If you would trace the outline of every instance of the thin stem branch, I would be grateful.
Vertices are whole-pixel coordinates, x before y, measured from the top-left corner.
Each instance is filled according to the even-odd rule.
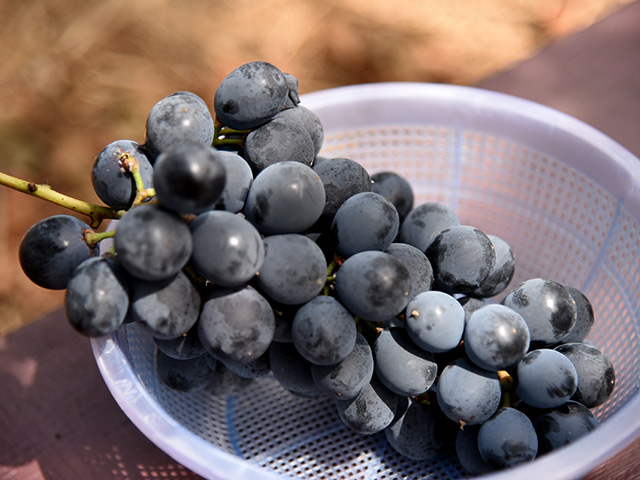
[[[104,219],[118,219],[126,212],[116,210],[108,207],[93,204],[65,195],[54,190],[48,185],[31,182],[0,172],[0,184],[29,195],[45,200],[89,217],[89,225],[93,228],[97,228]]]

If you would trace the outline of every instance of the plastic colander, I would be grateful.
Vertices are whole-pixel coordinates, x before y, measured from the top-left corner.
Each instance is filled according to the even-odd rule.
[[[524,465],[489,475],[486,479],[571,479],[579,477],[617,453],[640,435],[640,332],[640,161],[616,142],[582,122],[547,107],[507,95],[467,87],[416,83],[382,83],[337,88],[304,95],[302,103],[319,115],[325,129],[324,156],[353,158],[371,171],[392,170],[404,175],[413,185],[417,204],[429,201],[443,202],[457,212],[462,222],[503,238],[512,246],[518,262],[511,286],[532,277],[546,277],[581,289],[593,303],[597,322],[588,340],[606,352],[616,369],[616,386],[610,399],[595,411],[601,423],[597,429],[576,442]],[[452,479],[466,477],[453,455],[435,455],[427,461],[415,462],[393,453],[382,434],[365,436],[353,433],[341,424],[331,399],[304,399],[285,392],[271,376],[254,381],[251,387],[234,395],[219,395],[210,389],[188,394],[174,392],[162,385],[153,372],[153,341],[135,326],[125,325],[115,335],[91,340],[94,354],[107,386],[126,415],[156,445],[180,463],[204,477],[223,480],[299,479]]]

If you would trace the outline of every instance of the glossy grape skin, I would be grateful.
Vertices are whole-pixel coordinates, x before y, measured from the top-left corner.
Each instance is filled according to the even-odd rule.
[[[217,210],[227,211],[233,213],[240,213],[244,207],[247,196],[253,180],[253,174],[251,168],[246,161],[237,153],[219,150],[220,154],[219,159],[227,172],[225,186],[220,197],[214,207]]]
[[[320,293],[325,284],[327,268],[326,260],[320,248],[311,239],[299,234],[270,235],[264,239],[265,257],[256,280],[259,287],[269,298],[286,305],[301,305],[311,300]]]
[[[314,298],[300,307],[295,315],[292,326],[292,338],[294,344],[302,356],[315,365],[334,365],[344,360],[351,352],[355,345],[357,332],[354,320],[350,313],[333,297],[321,295]]]
[[[342,157],[330,158],[318,157],[313,165],[313,169],[321,179],[325,190],[326,200],[322,215],[322,220],[325,220],[329,225],[338,209],[346,200],[356,194],[364,192],[372,192],[372,186],[371,178],[367,170],[359,163],[351,159]]]
[[[525,414],[513,408],[505,407],[497,411],[495,415],[482,424],[478,433],[478,446],[480,454],[485,461],[495,469],[499,469],[534,460],[538,451],[538,439],[532,423]]]
[[[380,331],[372,345],[375,364],[375,372],[380,381],[392,391],[399,395],[408,396],[420,395],[430,389],[436,379],[437,365],[433,356],[430,352],[425,351],[414,344],[404,329],[396,328],[391,328]]]
[[[160,281],[147,281],[131,279],[131,311],[136,321],[155,338],[162,339],[174,339],[185,335],[196,323],[199,316],[201,303],[200,294],[185,273],[179,272],[169,279]]]
[[[547,411],[535,417],[533,424],[538,436],[539,444],[539,454],[544,454],[573,442],[595,429],[599,424],[598,420],[592,412],[586,407],[580,403],[571,400],[554,409]]]
[[[312,365],[312,376],[315,383],[321,392],[330,396],[335,399],[348,399],[355,398],[358,394],[372,379],[374,368],[374,363],[372,351],[367,341],[362,335],[358,333],[356,339],[354,347],[344,360],[334,365]]]
[[[284,119],[274,119],[251,131],[246,137],[244,145],[244,157],[255,172],[260,172],[270,165],[284,161],[292,161],[311,166],[315,157],[315,151],[313,142],[307,131],[301,124]]]
[[[117,210],[128,209],[134,201],[137,191],[133,175],[123,169],[120,163],[121,159],[131,157],[137,161],[144,188],[153,188],[153,168],[149,160],[138,143],[130,140],[117,140],[108,145],[95,157],[91,175],[92,184],[97,195],[106,205]]]
[[[424,350],[435,353],[442,353],[453,349],[460,343],[465,329],[465,313],[463,308],[455,298],[445,293],[437,291],[426,291],[416,296],[408,303],[405,312],[406,331],[414,342]]]
[[[424,252],[411,245],[403,243],[393,243],[384,251],[400,260],[407,269],[411,280],[411,294],[413,298],[422,292],[429,291],[432,289],[433,281],[433,270],[431,265]]]
[[[384,430],[386,439],[393,450],[407,458],[418,461],[424,461],[441,453],[452,447],[456,428],[443,416],[435,404],[423,405],[415,401],[411,401],[407,409]]]
[[[577,311],[575,302],[566,288],[561,284],[552,280],[541,278],[532,278],[520,283],[506,295],[502,303],[518,312],[522,316],[529,327],[532,347],[536,347],[553,345],[559,343],[571,330],[575,324]]]
[[[156,204],[142,204],[131,209],[118,221],[114,237],[114,247],[119,261],[130,275],[143,280],[156,281],[170,278],[179,272],[187,263],[191,255],[193,246],[191,234],[187,225],[179,215],[164,209]]]
[[[262,266],[265,255],[264,243],[260,234],[252,224],[239,215],[224,211],[208,211],[200,214],[190,223],[189,227],[192,237],[193,246],[191,258],[191,262],[195,270],[205,278],[217,285],[229,287],[239,286],[253,279]]]
[[[567,402],[573,396],[576,391],[578,380],[577,372],[569,359],[556,350],[546,349],[539,349],[529,352],[517,365],[517,376],[516,393],[520,399],[529,405],[538,408],[555,408]]]
[[[496,261],[492,270],[479,288],[472,293],[482,297],[492,297],[497,295],[505,290],[511,281],[515,273],[516,261],[515,256],[509,244],[501,238],[492,234],[486,234],[494,247],[496,256]]]
[[[34,283],[43,288],[58,290],[65,289],[75,269],[87,259],[98,256],[100,252],[99,244],[89,246],[86,242],[84,237],[85,231],[92,232],[88,225],[75,217],[68,215],[55,215],[40,220],[29,228],[22,238],[19,249],[19,261],[25,275]]]
[[[389,171],[375,172],[371,177],[373,184],[373,191],[383,196],[391,201],[397,209],[400,220],[403,221],[412,209],[414,204],[414,194],[411,186],[407,180],[395,172]]]
[[[578,380],[577,388],[572,399],[581,403],[588,408],[594,408],[603,404],[610,396],[614,389],[616,378],[614,365],[606,354],[595,346],[584,343],[567,343],[556,347],[555,350],[566,356],[576,369]]]
[[[298,162],[286,161],[274,164],[261,171],[255,178],[247,196],[244,212],[247,218],[263,235],[271,235],[289,233],[301,233],[310,227],[320,218],[325,202],[325,194],[321,179],[310,167]]]
[[[217,118],[225,125],[237,130],[248,130],[266,122],[282,109],[288,100],[290,89],[285,74],[275,66],[269,63],[261,61],[256,61],[243,64],[233,70],[221,81],[216,90],[214,100],[214,108]]]
[[[595,322],[595,317],[593,307],[588,297],[581,291],[575,287],[565,286],[576,303],[576,321],[573,327],[567,335],[562,340],[563,343],[570,343],[583,342],[589,334]]]
[[[320,391],[313,380],[312,373],[312,364],[303,357],[300,354],[292,343],[273,342],[269,350],[270,354],[270,360],[271,369],[275,378],[285,389],[294,394],[306,397],[315,397],[320,395]]]
[[[411,292],[411,280],[408,271],[401,261],[389,254],[378,251],[364,251],[356,254],[345,260],[337,273],[335,287],[339,299],[354,315],[372,321],[385,321],[403,311],[409,301]]]
[[[337,210],[332,223],[332,231],[337,240],[336,249],[337,253],[345,258],[360,252],[371,250],[385,251],[396,238],[399,226],[398,212],[390,201],[375,192],[362,192],[349,197]]]
[[[495,266],[496,260],[495,250],[487,235],[473,226],[465,225],[449,227],[437,234],[427,248],[425,252],[433,268],[434,274],[434,288],[449,293],[470,293],[481,287]]]
[[[123,322],[129,306],[128,285],[125,274],[114,260],[104,257],[94,257],[86,260],[76,268],[66,288],[64,304],[67,318],[74,329],[83,335],[91,337],[97,337],[113,333]]]
[[[153,182],[158,202],[165,207],[178,213],[195,214],[212,209],[221,196],[226,182],[226,171],[221,159],[224,154],[206,145],[180,143],[167,148],[158,156],[154,165]]]
[[[394,419],[398,401],[398,396],[388,389],[374,377],[369,384],[364,387],[355,398],[342,400],[336,400],[336,406],[339,416],[343,423],[351,429],[361,434],[368,435],[377,433],[385,429]]]
[[[295,122],[300,124],[304,127],[312,141],[314,148],[314,157],[320,152],[324,138],[324,134],[323,127],[319,118],[313,111],[303,105],[297,105],[294,107],[283,110],[274,116],[273,119],[278,120],[283,120],[286,122]]]
[[[199,337],[206,350],[217,359],[223,362],[248,363],[256,359],[266,352],[272,342],[275,328],[275,323],[272,309],[267,300],[252,287],[247,285],[243,287],[229,288],[215,288],[208,292],[206,298],[203,302],[200,316],[198,321]]]
[[[162,383],[174,390],[182,392],[191,392],[200,390],[206,386],[211,380],[213,376],[212,363],[206,357],[207,354],[188,359],[177,359],[165,354],[160,350],[156,348],[155,361],[155,370]]]
[[[464,341],[465,351],[470,359],[477,365],[488,370],[504,370],[513,366],[523,359],[529,349],[530,341],[530,334],[526,323],[520,314],[506,306],[498,304],[487,304],[471,313],[465,328]]]
[[[154,160],[158,155],[171,146],[182,143],[194,143],[205,146],[209,146],[213,143],[214,131],[213,119],[205,102],[192,92],[177,92],[162,99],[153,106],[147,118],[146,125],[146,134],[144,147]]]
[[[427,202],[417,206],[410,211],[401,223],[398,235],[397,242],[407,243],[414,246],[424,252],[435,237],[435,236],[445,229],[454,226],[460,225],[460,221],[455,212],[443,204],[432,202]]]
[[[490,372],[475,365],[468,359],[462,357],[453,361],[442,370],[436,386],[438,404],[446,416],[455,422],[467,425],[474,425],[481,424],[490,418],[497,410],[500,404],[501,396],[501,385],[497,372]]]

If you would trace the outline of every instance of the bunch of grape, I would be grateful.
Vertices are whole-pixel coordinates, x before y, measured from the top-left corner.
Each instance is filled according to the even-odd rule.
[[[593,306],[581,291],[546,278],[532,278],[506,291],[515,273],[515,256],[508,242],[461,222],[454,211],[437,202],[414,206],[414,194],[408,181],[392,171],[372,173],[352,159],[320,157],[324,131],[317,115],[299,103],[297,79],[266,62],[251,62],[234,69],[217,88],[214,101],[215,120],[204,101],[193,93],[181,91],[160,100],[149,113],[144,144],[119,139],[98,153],[91,172],[95,191],[118,224],[101,234],[71,215],[57,215],[38,222],[24,235],[19,260],[28,278],[45,288],[66,289],[65,306],[70,325],[86,336],[104,336],[133,321],[152,336],[156,346],[156,370],[160,380],[175,390],[192,391],[229,378],[248,380],[271,374],[290,393],[306,397],[327,396],[334,399],[339,419],[352,430],[367,435],[383,432],[393,450],[419,461],[445,449],[455,449],[462,466],[473,475],[512,466],[559,447],[594,429],[598,422],[591,411],[610,397],[615,381],[613,365],[602,351],[584,341],[594,323]],[[100,253],[100,240],[113,236],[113,248]],[[500,303],[490,300],[505,291]]]

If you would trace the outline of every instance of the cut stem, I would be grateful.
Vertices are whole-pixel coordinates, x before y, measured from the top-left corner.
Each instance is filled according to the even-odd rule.
[[[84,233],[85,242],[91,246],[96,244],[106,238],[110,238],[114,237],[115,230],[111,230],[103,232],[94,232],[89,230]]]
[[[104,219],[116,219],[121,217],[126,212],[116,210],[108,207],[93,204],[60,193],[54,190],[48,185],[31,182],[0,172],[0,184],[29,195],[45,200],[89,217],[89,225],[93,228],[97,228]]]

